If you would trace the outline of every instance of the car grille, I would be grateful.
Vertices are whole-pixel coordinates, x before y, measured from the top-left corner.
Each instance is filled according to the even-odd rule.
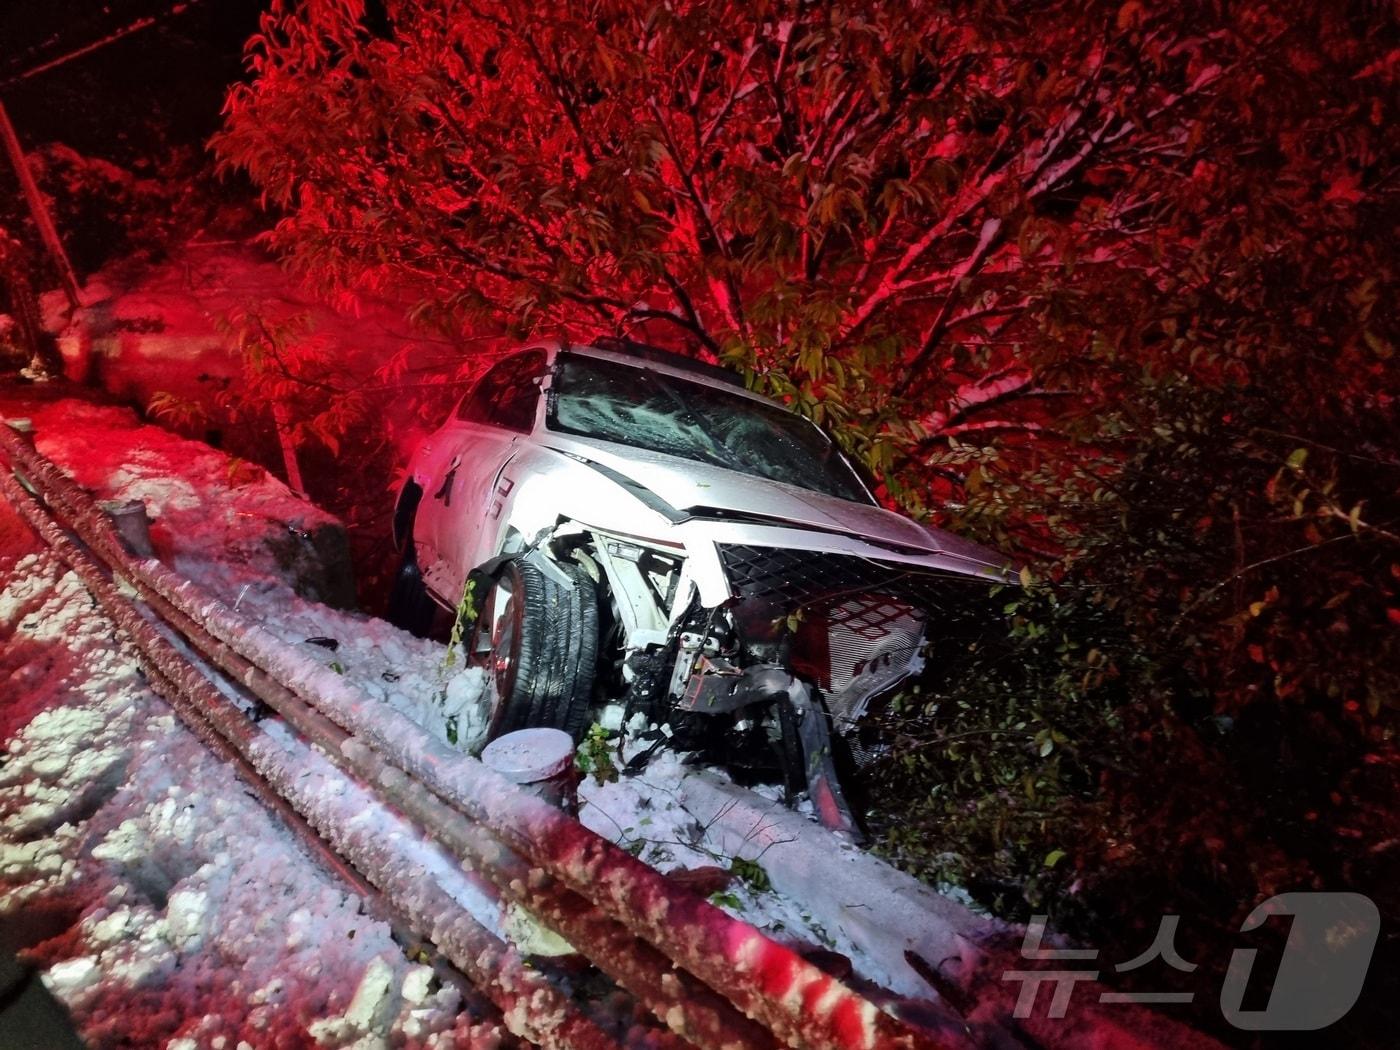
[[[857,556],[791,549],[722,544],[718,546],[721,562],[732,589],[743,598],[768,600],[788,614],[808,607],[818,600],[830,600],[846,595],[879,594],[901,598],[918,609],[932,610],[951,597],[950,592],[964,592],[971,587],[985,592],[988,580],[877,561]]]
[[[792,649],[793,668],[819,688],[839,731],[860,719],[872,697],[894,686],[905,677],[924,639],[926,623],[938,623],[961,614],[969,594],[986,595],[988,580],[888,563],[851,555],[742,545],[720,545],[719,554],[731,587],[741,600],[764,603],[777,618],[798,614]]]

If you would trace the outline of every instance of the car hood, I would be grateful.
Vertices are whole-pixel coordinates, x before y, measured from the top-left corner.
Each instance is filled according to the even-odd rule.
[[[712,517],[719,520],[803,526],[817,530],[845,534],[907,553],[923,552],[948,554],[999,570],[1007,565],[1007,559],[984,547],[941,530],[929,528],[884,508],[852,502],[795,486],[663,454],[602,441],[551,434],[541,444],[565,454],[586,459],[646,489],[690,519]]]

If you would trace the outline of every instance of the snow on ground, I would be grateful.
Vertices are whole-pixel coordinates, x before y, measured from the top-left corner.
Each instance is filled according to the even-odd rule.
[[[0,560],[0,620],[7,699],[4,711],[6,754],[0,777],[0,913],[9,921],[26,913],[52,913],[54,939],[38,947],[49,988],[71,1009],[86,1041],[99,1046],[154,1046],[189,1037],[202,1046],[303,1046],[318,1034],[336,1034],[324,1045],[348,1045],[360,1036],[381,1044],[392,1033],[423,1046],[455,1025],[457,992],[435,989],[426,968],[408,963],[383,926],[361,914],[361,902],[304,855],[296,843],[145,686],[130,652],[123,650],[75,577],[48,554],[10,551]],[[373,1011],[365,1011],[358,988],[384,985]]]
[[[272,439],[272,416],[266,410],[233,414],[227,398],[243,387],[245,364],[240,332],[265,334],[284,343],[291,360],[320,363],[337,389],[361,392],[371,403],[384,433],[402,451],[411,447],[424,422],[415,417],[420,400],[410,393],[423,385],[438,387],[464,365],[462,341],[434,337],[408,326],[403,308],[363,294],[329,303],[251,243],[188,241],[156,263],[121,258],[94,274],[81,290],[82,307],[73,312],[59,290],[42,296],[45,326],[55,334],[67,375],[143,408],[166,401],[177,419],[191,411],[190,425],[205,425],[249,446],[249,433]],[[497,344],[494,338],[471,340],[477,356]]]
[[[264,253],[247,243],[189,241],[157,264],[123,259],[104,267],[81,289],[83,306],[71,316],[62,293],[52,292],[43,297],[46,325],[59,335],[59,348],[72,379],[99,384],[112,394],[144,406],[158,393],[167,393],[208,406],[242,374],[236,329],[240,316],[249,315],[287,336],[297,331],[304,354],[329,355],[361,379],[402,355],[420,363],[459,355],[460,346],[410,330],[401,311],[363,295],[330,307]]]
[[[465,742],[474,736],[474,702],[480,691],[478,673],[448,662],[442,645],[415,638],[374,617],[329,608],[317,598],[348,595],[349,566],[335,519],[293,495],[280,481],[260,468],[155,426],[141,425],[128,410],[67,399],[22,410],[33,423],[37,448],[102,500],[142,500],[151,519],[151,538],[158,558],[324,664],[349,678],[372,697],[385,701],[445,739],[450,721]]]
[[[7,925],[32,929],[47,986],[70,1008],[85,1039],[97,1046],[471,1046],[470,1018],[458,1019],[458,994],[403,956],[384,925],[363,915],[361,901],[320,868],[146,687],[135,662],[75,577],[33,539],[5,506],[0,511],[0,678],[5,702],[0,707],[0,914]],[[219,454],[137,423],[124,411],[61,400],[47,405],[0,405],[0,412],[33,418],[41,447],[104,497],[148,499],[157,553],[242,607],[395,705],[421,714],[450,683],[440,648],[416,641],[377,621],[328,609],[296,596],[285,564],[284,533],[334,525],[264,475],[234,485]],[[387,814],[303,754],[292,757],[325,782],[318,795],[386,838],[413,838]],[[454,896],[494,919],[493,905],[445,857],[421,846],[420,867],[431,867]],[[345,640],[334,652],[302,640],[316,635]]]

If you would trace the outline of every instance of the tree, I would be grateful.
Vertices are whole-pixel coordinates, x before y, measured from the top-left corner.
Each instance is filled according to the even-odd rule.
[[[1190,172],[1228,67],[1257,46],[1219,14],[1198,29],[1170,10],[1150,16],[1140,5],[697,3],[658,5],[617,0],[537,6],[408,2],[275,4],[248,49],[253,82],[234,88],[216,149],[227,164],[245,168],[283,215],[270,241],[330,291],[387,290],[419,301],[418,315],[451,331],[505,318],[516,332],[582,336],[639,329],[722,356],[819,419],[829,417],[879,469],[893,465],[895,446],[1005,427],[1008,406],[1047,396],[1034,375],[1004,351],[1026,313],[1042,316],[1058,308],[1065,265],[1124,271],[1149,284],[1151,232],[1171,206],[1162,176]]]
[[[901,763],[883,798],[902,814],[892,845],[910,866],[943,874],[981,873],[1023,904],[1052,902],[1129,917],[1197,907],[1225,931],[1241,909],[1280,886],[1364,884],[1383,893],[1394,847],[1382,816],[1397,797],[1395,629],[1400,619],[1400,376],[1396,376],[1397,24],[1387,4],[1246,0],[1198,4],[973,2],[541,2],[277,2],[249,47],[251,82],[234,88],[215,148],[226,165],[246,170],[280,216],[269,242],[331,293],[380,292],[417,302],[416,315],[450,334],[503,323],[520,335],[636,334],[716,356],[833,430],[880,474],[887,496],[1033,560],[1042,585],[1005,605],[1018,664],[969,667],[962,688],[905,700],[890,724]]]

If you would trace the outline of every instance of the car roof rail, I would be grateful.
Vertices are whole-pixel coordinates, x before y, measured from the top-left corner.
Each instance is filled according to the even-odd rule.
[[[689,372],[717,381],[742,388],[746,387],[743,375],[720,365],[707,363],[678,352],[618,337],[604,336],[592,339],[586,346],[571,347],[565,346],[560,349],[586,350],[588,346],[605,351],[625,356],[629,356],[677,370]]]

